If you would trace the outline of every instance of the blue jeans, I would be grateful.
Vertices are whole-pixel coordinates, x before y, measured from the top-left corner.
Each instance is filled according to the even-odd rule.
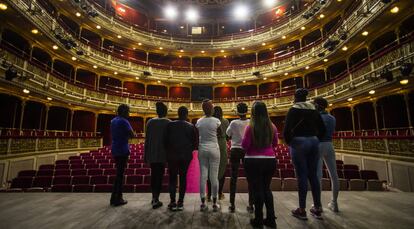
[[[305,209],[306,207],[306,199],[308,183],[308,178],[310,183],[315,208],[316,207],[321,207],[321,195],[320,182],[317,177],[317,167],[319,159],[318,149],[319,145],[319,141],[315,135],[311,137],[294,137],[290,144],[290,149],[291,155],[295,168],[298,181],[299,207]]]
[[[318,174],[318,180],[321,181],[322,179],[323,162],[324,160],[328,170],[331,181],[332,191],[332,202],[337,202],[338,195],[339,191],[339,184],[336,165],[336,161],[334,148],[332,142],[320,142],[319,147],[319,158],[317,176]]]

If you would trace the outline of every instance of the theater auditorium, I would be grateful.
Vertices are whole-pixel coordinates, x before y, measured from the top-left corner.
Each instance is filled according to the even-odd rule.
[[[414,2],[409,0],[0,0],[0,228],[347,228],[414,228]],[[188,159],[177,159],[181,153]]]

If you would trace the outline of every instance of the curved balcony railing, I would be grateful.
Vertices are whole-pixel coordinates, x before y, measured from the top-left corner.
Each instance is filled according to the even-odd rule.
[[[247,68],[222,71],[199,72],[193,71],[177,71],[170,69],[162,69],[151,66],[138,64],[109,55],[99,50],[91,48],[91,46],[80,43],[78,48],[86,53],[87,58],[80,57],[83,61],[88,62],[92,65],[97,65],[112,71],[117,71],[128,75],[141,76],[143,71],[149,71],[153,75],[146,78],[150,79],[174,82],[205,83],[211,83],[217,80],[221,82],[232,82],[244,80],[253,80],[257,78],[251,72],[259,71],[268,77],[291,71],[298,70],[304,66],[313,64],[319,61],[316,57],[318,53],[325,52],[329,53],[328,57],[337,51],[329,52],[324,48],[322,44],[318,44],[309,49],[302,52],[287,54],[284,59],[276,58],[270,63],[264,62],[259,65]],[[344,20],[342,27],[347,28],[349,36],[347,40],[341,42],[337,47],[339,47],[379,15],[385,9],[385,5],[379,0],[370,0],[361,5],[359,9],[368,7],[371,13],[369,17],[359,14],[353,14]],[[13,2],[18,10],[30,20],[35,23],[53,40],[59,45],[59,41],[50,33],[59,27],[63,30],[53,17],[46,13],[40,14],[29,14],[27,11],[30,6],[26,4],[24,0],[18,0]],[[72,55],[76,55],[73,50],[66,50]]]
[[[40,94],[81,106],[85,106],[102,109],[105,108],[112,110],[118,105],[122,103],[130,104],[132,108],[143,114],[148,113],[153,113],[156,100],[146,96],[139,98],[134,97],[129,94],[106,93],[98,91],[86,89],[61,79],[52,74],[45,71],[9,51],[5,51],[3,59],[6,63],[13,64],[21,73],[16,81],[12,81],[0,80],[8,84],[13,84],[19,87],[23,87]],[[384,67],[393,63],[395,67],[391,70],[396,77],[399,73],[397,63],[402,60],[410,62],[414,62],[414,39],[412,35],[409,39],[405,39],[401,42],[387,47],[377,53],[368,60],[361,64],[350,72],[332,81],[318,87],[310,88],[310,98],[317,96],[323,96],[328,99],[333,103],[338,102],[362,93],[366,93],[366,91],[392,83],[379,78],[379,73]],[[291,92],[276,94],[271,97],[267,95],[248,99],[246,102],[249,106],[257,99],[263,100],[269,108],[269,112],[279,112],[284,111],[290,107],[293,101],[292,100]],[[192,113],[202,113],[201,103],[194,103],[187,101],[166,100],[170,109],[174,110],[183,105],[187,106]],[[236,100],[231,100],[227,101],[215,101],[217,105],[221,106],[226,114],[233,114],[236,106]],[[3,64],[0,69],[6,70]]]
[[[235,44],[247,46],[260,44],[280,37],[307,24],[310,21],[300,16],[303,14],[297,14],[290,18],[286,23],[282,23],[255,31],[218,39],[211,39],[207,40],[203,39],[192,39],[175,37],[162,35],[157,33],[134,29],[134,27],[109,16],[99,8],[87,1],[85,3],[98,12],[99,16],[94,18],[89,18],[92,22],[102,25],[111,25],[108,29],[117,34],[122,34],[126,38],[152,46],[155,45],[159,46],[161,45],[167,49],[177,50],[178,48],[191,49],[231,49]],[[319,6],[321,10],[329,6],[332,1],[327,1],[327,3]],[[316,0],[304,13],[314,8],[315,5],[320,4]],[[80,7],[77,5],[71,1],[72,5],[75,7]]]

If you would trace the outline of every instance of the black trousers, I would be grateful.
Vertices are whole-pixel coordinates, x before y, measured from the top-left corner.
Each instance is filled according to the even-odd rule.
[[[231,150],[230,157],[231,169],[230,190],[230,202],[233,206],[235,202],[235,196],[237,188],[237,183],[238,175],[240,164],[244,159],[245,153],[244,149],[238,148],[232,148]],[[253,204],[253,198],[250,187],[250,183],[249,186],[249,205],[252,206]]]
[[[159,200],[159,197],[161,192],[163,179],[165,164],[163,163],[152,163],[150,164],[151,168],[151,184],[152,196],[153,200]]]
[[[219,179],[219,189],[218,194],[222,194],[223,192],[223,188],[225,180],[225,176],[223,176],[223,177]],[[208,190],[207,196],[210,197],[211,197],[211,183],[209,178],[207,181],[207,192]]]
[[[114,159],[115,159],[116,171],[116,175],[115,180],[113,184],[113,189],[111,197],[111,202],[115,202],[120,201],[121,198],[122,200],[122,195],[123,183],[125,167],[126,167],[128,159],[128,156],[115,156]]]
[[[255,218],[259,220],[263,220],[263,205],[266,205],[267,219],[271,220],[275,219],[273,196],[270,187],[271,180],[273,175],[276,168],[276,160],[273,158],[246,158],[244,166],[246,172],[249,185],[254,196],[253,198],[255,207]]]
[[[176,201],[177,179],[177,175],[179,175],[179,197],[178,202],[184,202],[184,198],[186,190],[186,183],[188,167],[189,167],[191,160],[181,160],[177,161],[169,161],[168,163],[169,179],[169,190],[171,202],[175,202]]]

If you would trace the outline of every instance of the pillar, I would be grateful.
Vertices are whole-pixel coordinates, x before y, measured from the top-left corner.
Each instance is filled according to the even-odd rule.
[[[23,122],[25,110],[26,101],[24,100],[22,100],[21,105],[21,111],[20,118],[19,129],[21,132],[22,128]]]

